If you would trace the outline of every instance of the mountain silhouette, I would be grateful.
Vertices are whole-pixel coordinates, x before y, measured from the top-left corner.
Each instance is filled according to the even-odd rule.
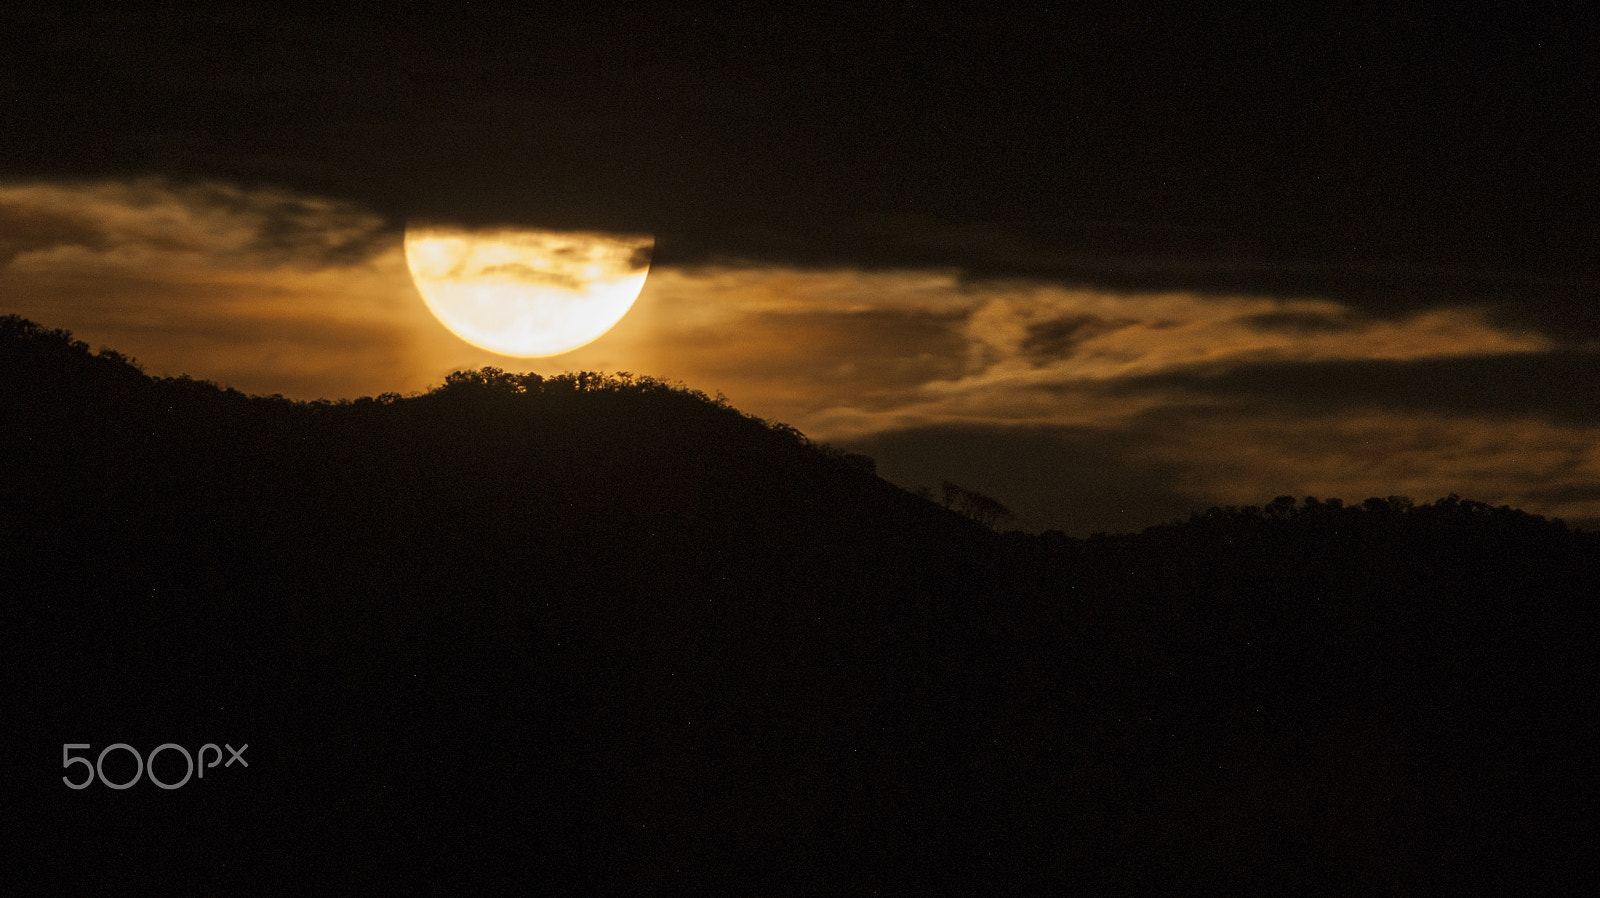
[[[991,530],[1004,506],[946,483],[965,502],[934,502],[877,479],[870,459],[836,451],[687,388],[632,375],[457,372],[429,394],[310,402],[250,396],[190,378],[149,378],[128,358],[11,315],[0,320],[0,583],[6,599],[15,791],[37,838],[27,873],[52,883],[140,878],[234,891],[395,887],[816,891],[1026,888],[1189,891],[1399,892],[1571,885],[1593,876],[1579,835],[1595,790],[1584,760],[1594,732],[1594,597],[1600,538],[1535,516],[1451,497],[1423,505],[1398,497],[1353,504],[1284,497],[1262,507],[1220,509],[1138,534],[1077,539]],[[147,756],[159,745],[248,744],[249,766],[217,767],[175,789],[64,785],[63,744],[92,760],[114,742]],[[120,783],[136,772],[129,752],[105,757],[105,776]],[[170,752],[160,777],[183,774]]]

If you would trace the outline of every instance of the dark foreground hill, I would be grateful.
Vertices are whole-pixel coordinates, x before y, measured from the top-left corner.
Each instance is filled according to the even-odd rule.
[[[18,872],[54,881],[193,883],[235,892],[370,887],[751,888],[792,892],[1066,886],[1100,890],[1496,891],[1592,878],[1579,827],[1592,813],[1594,582],[1600,559],[1595,537],[1532,516],[1451,499],[1419,507],[1394,499],[1349,508],[1312,500],[1221,511],[1134,536],[1082,540],[995,532],[873,477],[869,461],[831,451],[687,390],[627,377],[459,373],[429,395],[315,404],[246,396],[187,379],[151,380],[124,359],[13,317],[0,320],[0,592],[4,595],[12,794],[34,834]],[[168,791],[136,777],[131,752],[111,750],[88,788],[69,788],[110,744],[249,747],[243,758]],[[178,750],[165,750],[150,768],[170,784],[187,770]]]

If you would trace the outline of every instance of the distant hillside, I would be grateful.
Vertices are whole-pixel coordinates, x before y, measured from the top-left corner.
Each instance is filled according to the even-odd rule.
[[[45,878],[137,874],[234,890],[264,883],[665,888],[758,887],[788,891],[1045,886],[1121,891],[1270,889],[1337,893],[1573,884],[1594,873],[1576,849],[1595,783],[1583,762],[1594,731],[1594,596],[1600,541],[1556,522],[1462,500],[1276,501],[1119,537],[1002,534],[873,476],[870,459],[836,452],[687,389],[627,375],[461,372],[427,395],[308,403],[248,396],[185,378],[150,379],[126,358],[15,317],[0,318],[0,577],[7,603],[6,679],[19,685],[15,756]],[[62,744],[194,745],[249,742],[251,763],[181,787],[66,788]]]

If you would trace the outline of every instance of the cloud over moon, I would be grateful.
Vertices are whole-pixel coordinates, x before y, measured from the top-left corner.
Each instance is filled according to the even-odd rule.
[[[625,370],[679,380],[821,439],[878,456],[880,471],[910,486],[947,478],[1000,499],[1018,511],[1017,526],[1084,532],[1136,528],[1218,502],[1257,503],[1285,493],[1351,498],[1407,492],[1425,500],[1448,492],[1570,518],[1600,520],[1599,362],[1591,350],[1484,303],[1406,294],[1387,311],[1313,292],[1260,293],[1189,289],[1096,289],[1044,279],[982,277],[950,267],[809,267],[725,261],[656,265],[633,311],[601,340],[552,361],[528,361],[531,370]],[[4,309],[136,356],[155,374],[187,373],[255,392],[314,398],[422,390],[457,368],[507,364],[505,358],[464,346],[429,316],[406,271],[398,228],[357,205],[284,191],[154,181],[0,184],[0,288]]]

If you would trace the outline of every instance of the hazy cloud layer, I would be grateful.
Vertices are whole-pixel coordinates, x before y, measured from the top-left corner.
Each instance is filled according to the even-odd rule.
[[[280,191],[243,189],[223,184],[178,185],[149,180],[134,182],[0,184],[0,290],[6,310],[74,331],[80,338],[133,355],[157,375],[191,374],[255,392],[314,397],[387,390],[386,382],[426,386],[411,370],[417,363],[414,331],[428,319],[418,310],[395,235],[386,232],[381,219],[357,207]]]
[[[952,479],[1009,503],[1019,526],[1085,532],[1136,528],[1219,503],[1256,504],[1282,494],[1349,498],[1402,493],[1428,500],[1452,492],[1574,519],[1591,519],[1600,508],[1589,492],[1600,480],[1595,409],[1596,358],[1526,327],[1507,327],[1487,308],[1439,307],[1379,318],[1322,298],[1093,291],[1035,282],[966,279],[954,271],[802,271],[705,267],[671,272],[649,296],[662,323],[654,350],[683,379],[725,391],[740,406],[790,422],[816,437],[878,456],[883,474],[910,486]]]
[[[981,276],[953,268],[777,267],[756,263],[656,264],[633,311],[597,342],[561,357],[533,360],[504,357],[464,344],[430,316],[406,273],[398,231],[359,207],[282,191],[252,191],[230,185],[108,182],[0,184],[0,307],[133,355],[153,374],[191,374],[254,392],[314,398],[423,390],[456,369],[493,365],[514,370],[625,370],[681,381],[828,442],[876,455],[882,473],[910,487],[948,479],[996,497],[1016,510],[1015,526],[1075,531],[1134,529],[1217,503],[1259,503],[1281,494],[1362,498],[1372,494],[1460,495],[1573,519],[1600,518],[1600,355],[1547,330],[1506,318],[1492,304],[1426,303],[1411,295],[1383,313],[1321,295],[1076,288],[1049,281]]]

